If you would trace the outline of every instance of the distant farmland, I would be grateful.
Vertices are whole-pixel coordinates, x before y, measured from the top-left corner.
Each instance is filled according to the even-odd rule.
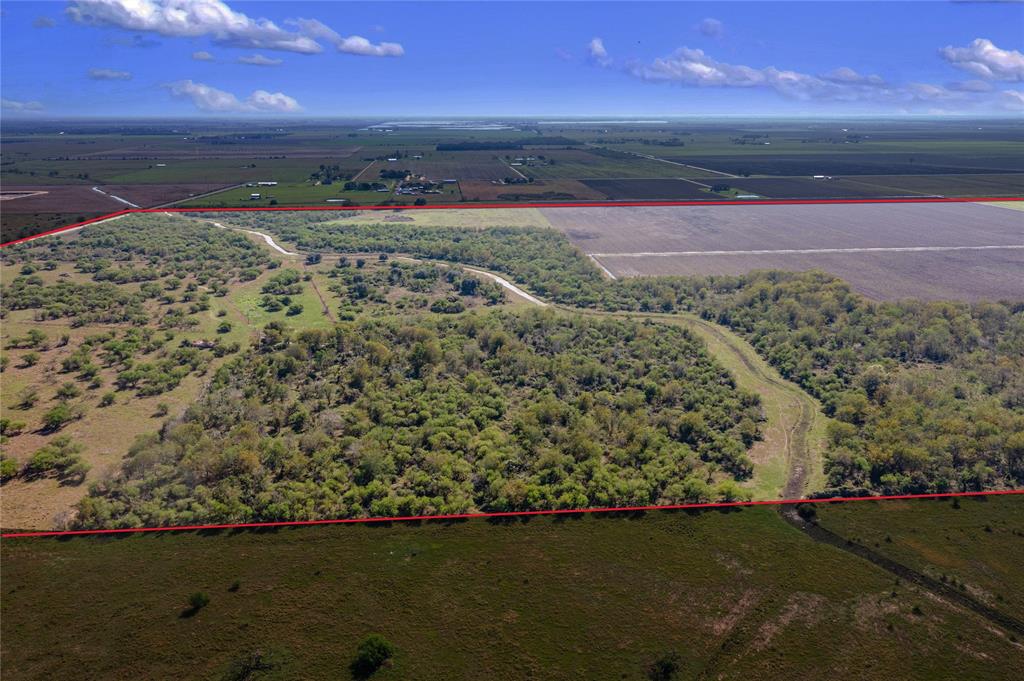
[[[523,200],[543,201],[556,200],[605,200],[606,195],[592,188],[589,183],[568,179],[537,180],[528,184],[497,184],[491,181],[479,180],[466,180],[458,182],[462,195],[468,201],[490,201]]]
[[[1021,172],[1019,155],[1007,154],[973,155],[969,156],[921,153],[857,153],[838,150],[832,154],[782,154],[760,153],[745,155],[695,156],[665,156],[666,159],[734,174],[782,176],[810,176],[820,174],[837,176],[846,175],[904,175],[960,174]]]
[[[882,175],[857,175],[827,179],[814,179],[807,177],[740,178],[730,181],[737,187],[766,197],[783,199],[903,197],[910,196],[973,196],[986,197],[1019,196],[1024,195],[1024,173],[997,174],[922,175],[918,176]]]
[[[605,208],[556,208],[542,210],[553,226],[565,232],[582,250],[594,256],[616,276],[737,274],[757,269],[807,270],[822,269],[839,276],[866,295],[880,300],[910,297],[977,300],[1024,297],[1024,229],[1019,212],[996,206],[973,204],[914,204]]]
[[[1024,249],[1013,250],[971,251],[784,254],[618,257],[600,257],[600,262],[617,276],[693,275],[698,276],[717,274],[737,275],[760,269],[775,269],[789,271],[824,270],[848,282],[860,293],[875,300],[895,300],[907,298],[930,300],[947,300],[954,299],[971,301],[1024,298]]]
[[[535,178],[611,179],[620,178],[676,178],[699,172],[682,166],[620,152],[598,149],[590,150],[574,149],[572,150],[544,150],[543,154],[548,162],[540,165],[524,166],[520,169],[523,173]]]
[[[606,195],[611,200],[632,199],[644,200],[651,199],[681,200],[696,199],[712,199],[721,197],[711,193],[706,189],[690,181],[679,179],[591,179],[582,181],[587,186]],[[713,180],[704,180],[703,183],[715,182]]]
[[[466,152],[439,153],[435,152],[422,159],[400,158],[395,161],[376,161],[357,176],[360,181],[375,181],[379,179],[381,171],[392,170],[407,170],[417,175],[422,175],[433,181],[448,179],[498,180],[509,177],[515,177],[516,173],[510,166],[495,157],[497,152],[486,152],[482,153]]]
[[[824,179],[777,177],[779,178],[740,178],[730,181],[730,185],[767,198],[790,199],[859,198],[909,196],[919,193],[893,187],[885,187],[871,186],[843,179]]]

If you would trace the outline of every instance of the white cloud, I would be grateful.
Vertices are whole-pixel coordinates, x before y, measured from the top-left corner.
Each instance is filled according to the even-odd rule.
[[[708,17],[702,20],[697,26],[697,30],[704,36],[714,38],[718,38],[722,36],[724,32],[724,24],[720,20]]]
[[[988,39],[978,38],[965,47],[946,46],[940,50],[940,55],[952,65],[987,80],[1024,81],[1024,53],[1014,50],[1005,50],[998,47]]]
[[[886,83],[879,75],[864,75],[859,73],[853,69],[848,67],[839,67],[823,75],[822,78],[829,81],[837,83],[856,84],[876,86],[881,86]]]
[[[207,51],[196,51],[191,54],[193,60],[202,61],[214,61],[215,59],[213,55]]]
[[[587,48],[590,58],[596,63],[602,66],[608,66],[613,62],[605,47],[601,38],[595,36],[588,44]]]
[[[258,54],[254,54],[252,55],[244,56],[237,58],[239,63],[258,66],[276,66],[281,64],[284,60],[271,58]]]
[[[288,51],[306,54],[322,52],[321,46],[311,37],[283,29],[268,19],[254,19],[235,11],[219,0],[73,0],[65,11],[72,20],[80,24],[102,26],[116,26],[127,30],[151,32],[166,36],[179,37],[211,36],[217,42],[235,46]]]
[[[634,64],[629,68],[632,74],[644,80],[673,82],[702,87],[767,87],[789,96],[803,98],[842,90],[842,86],[834,82],[807,74],[772,67],[756,68],[717,61],[702,50],[683,47],[677,50],[670,56],[656,59],[648,65]],[[856,74],[851,69],[842,75]]]
[[[271,93],[264,90],[256,90],[244,101],[238,99],[234,94],[214,88],[208,85],[188,80],[182,80],[164,86],[176,97],[190,99],[200,111],[215,113],[257,113],[262,112],[275,113],[288,113],[300,111],[301,107],[295,99],[282,93]]]
[[[399,57],[404,55],[404,49],[399,43],[383,42],[375,44],[363,37],[356,35],[346,37],[342,36],[332,29],[316,19],[308,19],[298,18],[285,23],[297,27],[301,33],[314,39],[323,40],[334,45],[339,52],[364,56],[387,57]]]
[[[13,111],[26,111],[31,112],[43,110],[43,106],[40,102],[34,101],[23,101],[0,98],[0,108]]]
[[[951,82],[946,85],[948,89],[961,92],[968,92],[979,93],[992,91],[994,88],[992,84],[983,80],[971,79],[973,80]]]
[[[132,76],[131,72],[102,68],[91,68],[88,72],[88,77],[93,80],[130,80]]]
[[[1024,91],[1010,89],[999,92],[999,104],[1004,108],[1013,111],[1024,111]]]
[[[962,93],[953,91],[942,86],[924,83],[910,83],[901,89],[911,101],[929,102],[955,99],[959,99],[963,97]]]
[[[52,28],[56,26],[55,20],[49,17],[43,16],[38,16],[33,22],[32,26],[35,28]]]
[[[968,106],[992,101],[978,97],[976,86],[946,87],[925,83],[891,84],[878,75],[862,74],[849,67],[840,67],[823,74],[811,74],[769,66],[761,68],[723,62],[712,57],[702,50],[683,47],[668,56],[656,59],[649,63],[627,62],[625,68],[626,72],[645,81],[669,83],[693,87],[742,88],[757,88],[771,90],[785,97],[801,101],[825,101],[882,104],[917,107],[938,102],[953,102]]]
[[[263,90],[255,90],[245,102],[246,106],[251,107],[255,110],[260,111],[291,112],[295,112],[301,110],[301,108],[295,99],[279,92],[273,93]]]
[[[365,38],[355,35],[342,39],[336,46],[340,52],[364,56],[387,57],[401,57],[404,53],[404,49],[400,44],[388,42],[382,42],[378,44],[374,44]]]

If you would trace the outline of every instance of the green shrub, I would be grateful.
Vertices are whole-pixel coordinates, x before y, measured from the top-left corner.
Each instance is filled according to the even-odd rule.
[[[18,465],[16,461],[12,459],[0,456],[0,481],[5,482],[17,476],[18,472]]]
[[[56,395],[60,400],[69,400],[79,396],[82,394],[82,390],[76,385],[70,382],[66,382],[57,390]]]
[[[364,639],[358,646],[356,655],[350,666],[351,674],[358,679],[364,679],[370,677],[394,655],[395,650],[393,645],[381,635],[371,634]]]
[[[208,605],[210,601],[210,597],[204,592],[193,592],[188,598],[188,607],[194,612],[196,612]]]
[[[45,430],[54,431],[58,430],[68,423],[80,417],[81,414],[79,408],[74,408],[66,402],[62,401],[46,412],[43,416],[43,423]]]
[[[55,438],[49,443],[35,452],[26,464],[23,471],[26,476],[31,478],[40,477],[53,473],[61,477],[79,476],[83,478],[88,469],[88,465],[81,458],[82,445],[74,442],[67,436],[61,436]]]
[[[17,421],[13,421],[8,418],[0,418],[0,435],[7,436],[20,434],[26,426],[25,422]]]
[[[648,667],[647,674],[647,678],[651,681],[672,681],[677,678],[680,670],[680,656],[673,652],[662,656],[655,661]]]

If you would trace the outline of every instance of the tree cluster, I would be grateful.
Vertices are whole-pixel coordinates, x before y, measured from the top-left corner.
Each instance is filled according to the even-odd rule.
[[[753,468],[744,451],[758,435],[761,412],[758,396],[737,389],[730,376],[687,331],[676,327],[571,316],[548,311],[496,312],[411,320],[392,317],[342,324],[328,331],[290,331],[278,322],[266,326],[254,354],[234,359],[217,371],[204,398],[157,434],[140,438],[131,448],[118,476],[96,486],[79,507],[79,524],[89,527],[150,524],[378,516],[687,502],[742,498],[746,494],[733,480],[749,477]]]

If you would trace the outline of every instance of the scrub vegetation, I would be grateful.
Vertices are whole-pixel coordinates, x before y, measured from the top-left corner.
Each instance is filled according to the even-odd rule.
[[[542,227],[473,229],[401,224],[380,225],[333,222],[331,216],[235,214],[229,220],[245,227],[267,230],[303,249],[354,252],[398,252],[478,266],[504,273],[527,290],[567,307],[636,312],[691,312],[733,329],[750,342],[767,361],[822,402],[826,413],[839,421],[830,426],[826,494],[913,493],[1010,487],[1024,484],[1024,305],[1006,302],[965,303],[907,301],[875,303],[853,292],[848,285],[824,273],[756,272],[743,276],[659,277],[609,281],[559,233]]]
[[[701,343],[683,329],[530,310],[524,313],[474,315],[418,321],[396,318],[294,333],[276,324],[266,326],[254,351],[221,367],[203,398],[155,436],[138,440],[129,452],[120,475],[95,487],[81,503],[76,524],[85,527],[158,525],[498,511],[680,503],[744,498],[745,492],[734,483],[750,476],[753,466],[744,451],[758,438],[759,398],[736,388],[727,372],[707,355]]]
[[[61,382],[25,380],[5,407],[16,455],[4,461],[26,485],[41,477],[84,486],[58,524],[91,527],[657,504],[744,498],[761,487],[748,451],[763,435],[764,407],[684,328],[659,320],[658,315],[695,315],[735,331],[781,374],[818,399],[827,417],[825,475],[806,492],[844,495],[996,489],[1024,483],[1024,307],[1008,303],[873,303],[821,272],[761,272],[738,277],[609,279],[555,230],[526,226],[478,229],[414,222],[365,223],[328,214],[218,214],[224,225],[266,232],[304,254],[274,258],[256,237],[175,216],[133,216],[5,251],[4,315],[58,321],[81,333],[56,342],[37,329],[5,339],[19,363],[6,372],[56,372]],[[150,410],[163,427],[139,427],[124,459],[90,472],[90,441],[66,429],[118,404],[121,392],[133,399],[171,395]],[[497,311],[506,294],[496,283],[458,268],[464,264],[495,271],[563,309],[525,312]],[[58,434],[72,436],[83,457],[40,476],[26,467],[31,456]],[[608,318],[575,317],[571,310],[611,312]],[[198,379],[178,401],[176,390],[191,376]]]

